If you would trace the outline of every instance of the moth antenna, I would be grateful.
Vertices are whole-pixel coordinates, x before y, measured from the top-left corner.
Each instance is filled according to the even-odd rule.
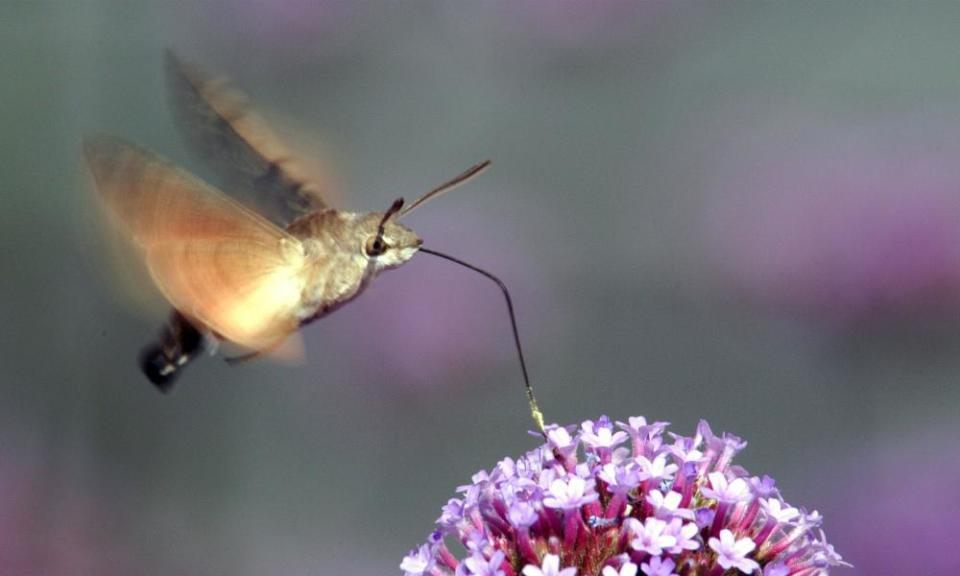
[[[376,240],[376,244],[382,244],[386,223],[397,213],[402,209],[405,200],[401,197],[396,199],[388,210],[384,214],[378,226]],[[371,260],[369,265],[373,266],[373,260]]]
[[[491,165],[491,160],[486,160],[471,167],[459,175],[428,192],[423,195],[411,204],[399,212],[399,217],[404,217],[418,207],[432,199],[452,190],[457,187],[465,183],[485,170]]]
[[[486,277],[496,283],[504,295],[510,319],[515,344],[521,367],[531,415],[540,433],[546,439],[546,435],[543,415],[538,406],[530,380],[523,352],[511,296],[506,286],[498,277],[491,273],[457,258],[440,252],[421,247],[419,251],[453,262],[478,273]],[[474,174],[490,163],[488,162],[472,169]],[[465,174],[468,179],[472,174],[468,170]],[[462,176],[458,178],[462,181]]]
[[[380,222],[378,228],[378,234],[382,239],[385,229],[386,223],[396,214],[402,210],[404,204],[404,200],[402,197],[396,199],[385,213]]]

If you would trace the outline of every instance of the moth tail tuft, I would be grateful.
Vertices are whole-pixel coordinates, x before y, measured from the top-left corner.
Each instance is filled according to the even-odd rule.
[[[140,369],[161,393],[170,393],[181,371],[194,359],[204,346],[204,335],[182,315],[174,310],[168,323],[164,327],[159,340],[145,347],[141,352],[139,358]]]
[[[170,391],[175,383],[180,367],[175,362],[168,358],[164,352],[163,346],[155,343],[146,347],[141,351],[139,359],[141,369],[147,377],[157,388],[161,392],[166,394]]]

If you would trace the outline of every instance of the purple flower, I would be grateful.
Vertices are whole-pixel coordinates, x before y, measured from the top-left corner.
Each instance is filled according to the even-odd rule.
[[[601,420],[596,423],[589,421],[583,423],[581,427],[581,439],[584,444],[596,450],[611,450],[628,439],[628,434],[622,431],[614,432],[608,420]]]
[[[543,559],[542,566],[538,567],[534,565],[526,565],[521,573],[525,576],[576,576],[577,572],[577,568],[571,567],[560,569],[560,557],[552,554],[546,554]]]
[[[489,559],[476,551],[468,558],[464,562],[469,575],[474,576],[505,576],[502,566],[505,559],[505,554],[501,551],[497,551],[492,554]]]
[[[690,520],[694,520],[694,511],[680,506],[682,499],[682,495],[675,491],[669,491],[665,496],[659,489],[654,489],[647,495],[646,500],[653,508],[657,517],[665,519],[670,519],[675,517]]]
[[[611,566],[605,566],[602,572],[602,576],[636,576],[637,572],[637,565],[631,562],[627,561],[620,566],[619,570]]]
[[[418,548],[411,551],[403,560],[400,565],[400,569],[404,572],[405,576],[421,576],[425,574],[432,568],[435,561],[433,552],[429,544],[423,544]]]
[[[674,537],[676,542],[668,551],[674,554],[682,554],[686,551],[696,550],[700,548],[700,543],[698,539],[700,528],[694,523],[685,523],[678,517],[671,520],[666,527],[664,534]]]
[[[716,509],[712,508],[704,507],[702,508],[698,508],[695,512],[695,522],[699,527],[704,528],[709,526],[713,523],[716,516]]]
[[[676,567],[675,562],[669,558],[665,559],[665,560],[658,556],[654,556],[647,562],[641,563],[641,571],[647,576],[676,576],[673,569]]]
[[[669,423],[665,422],[656,422],[649,424],[643,416],[637,417],[630,417],[626,423],[618,421],[616,425],[628,433],[633,443],[633,455],[636,456],[644,455],[657,449],[662,443],[661,435]]]
[[[449,500],[447,504],[441,510],[441,516],[437,519],[437,524],[445,528],[450,528],[454,526],[458,523],[463,520],[463,501],[455,498]]]
[[[779,497],[779,492],[776,488],[776,484],[774,480],[765,474],[762,478],[754,477],[750,479],[750,484],[756,496],[762,498]]]
[[[657,482],[668,477],[676,472],[679,468],[677,464],[666,464],[667,453],[660,453],[652,461],[644,456],[638,456],[636,462],[639,467],[641,479]]]
[[[737,478],[729,483],[723,473],[715,472],[709,474],[710,487],[705,487],[701,489],[701,493],[705,496],[725,503],[734,503],[746,500],[750,498],[750,491],[748,483],[742,478]]]
[[[630,545],[636,550],[644,552],[653,555],[660,555],[664,548],[669,548],[674,546],[678,543],[675,537],[664,533],[667,523],[655,517],[647,517],[644,523],[641,524],[640,521],[635,519],[627,525],[633,536]]]
[[[763,571],[763,576],[787,576],[790,574],[790,570],[784,561],[777,561],[766,566]]]
[[[629,417],[626,423],[617,421],[617,426],[626,431],[634,438],[645,437],[654,426],[648,425],[646,418],[642,416],[635,417]]]
[[[631,466],[625,466],[612,463],[603,466],[597,475],[598,478],[604,482],[611,493],[626,493],[636,488],[639,484],[640,480],[637,467]]]
[[[683,464],[691,463],[695,464],[701,462],[705,455],[699,450],[692,448],[692,442],[681,442],[680,440],[691,440],[689,439],[679,439],[675,443],[667,448],[670,454],[674,456],[675,460]]]
[[[590,480],[589,482],[578,476],[571,476],[567,480],[559,479],[553,481],[550,486],[549,493],[543,500],[543,505],[549,508],[555,508],[565,510],[574,510],[599,498],[594,489],[594,481]]]
[[[527,528],[531,526],[537,521],[538,517],[536,510],[531,504],[523,501],[515,501],[510,505],[507,516],[510,524],[516,528]]]
[[[787,523],[792,521],[800,516],[800,511],[792,507],[778,499],[774,498],[760,499],[760,506],[766,512],[768,516],[781,523]]]
[[[579,441],[579,437],[572,436],[567,429],[557,426],[549,426],[546,431],[549,444],[552,449],[558,452],[565,457],[572,455],[576,452]]]
[[[662,442],[665,424],[650,425],[638,417],[618,424],[633,445],[614,448],[622,439],[605,417],[576,427],[549,426],[548,443],[515,460],[504,459],[489,473],[477,473],[470,484],[459,489],[464,498],[448,501],[429,541],[403,560],[402,571],[419,576],[638,576],[664,576],[719,575],[727,570],[764,571],[764,576],[825,576],[842,561],[818,529],[823,519],[817,512],[806,513],[783,502],[769,477],[756,478],[730,460],[745,444],[733,435],[715,436],[704,422],[693,437],[674,436],[671,445]],[[462,560],[447,546],[467,551]],[[691,454],[695,463],[685,462]]]
[[[756,548],[756,543],[748,537],[737,539],[729,529],[722,529],[719,539],[712,537],[708,541],[710,548],[717,552],[717,563],[724,569],[734,568],[749,574],[759,568],[759,564],[755,561],[745,557]]]
[[[822,530],[819,530],[820,538],[819,542],[815,543],[815,547],[818,551],[814,554],[813,563],[819,566],[839,566],[852,567],[852,564],[845,562],[840,554],[836,552],[833,546],[826,541],[826,537]]]

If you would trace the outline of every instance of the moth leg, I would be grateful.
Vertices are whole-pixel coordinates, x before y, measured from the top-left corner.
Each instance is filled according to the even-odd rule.
[[[233,365],[244,363],[248,361],[253,360],[261,356],[264,351],[254,351],[236,356],[224,357],[224,359],[228,364]]]
[[[219,350],[221,341],[220,336],[212,332],[204,332],[204,339],[203,348],[207,351],[208,355],[213,356],[217,354]]]
[[[299,358],[303,355],[302,344],[295,334],[285,334],[262,348],[238,355],[224,358],[227,363],[232,365],[254,360],[266,355],[272,355],[282,358]]]

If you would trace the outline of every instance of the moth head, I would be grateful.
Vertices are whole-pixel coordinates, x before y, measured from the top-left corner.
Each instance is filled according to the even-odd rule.
[[[392,268],[405,263],[419,250],[423,242],[419,236],[408,228],[398,223],[399,219],[404,217],[418,207],[466,182],[489,167],[491,161],[487,160],[473,166],[464,172],[421,196],[411,204],[405,207],[403,198],[398,198],[386,212],[370,214],[364,225],[363,254],[378,269]]]
[[[380,269],[397,267],[412,258],[423,243],[422,239],[412,230],[397,222],[397,216],[403,205],[403,198],[395,201],[391,208],[385,212],[371,214],[366,224],[362,249],[364,256]]]

